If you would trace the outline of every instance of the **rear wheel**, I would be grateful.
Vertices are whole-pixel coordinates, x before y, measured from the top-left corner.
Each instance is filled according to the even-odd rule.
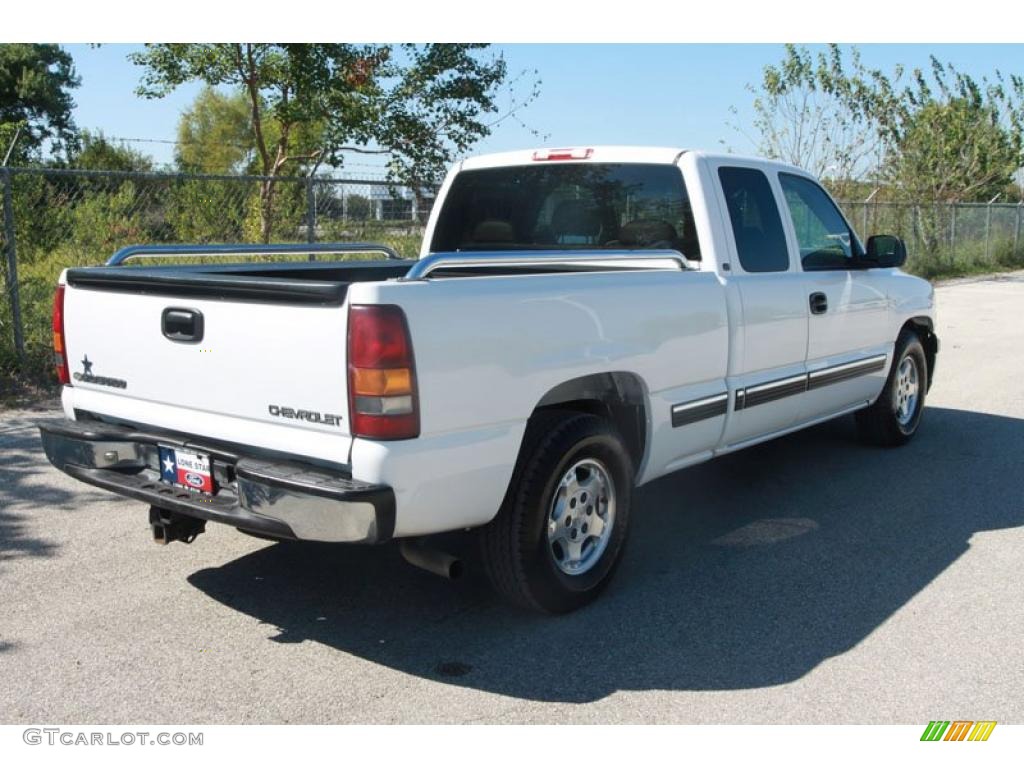
[[[919,426],[924,406],[928,372],[924,349],[918,336],[913,331],[904,330],[897,341],[894,352],[894,361],[882,393],[873,405],[858,412],[856,418],[859,436],[865,443],[883,446],[896,446],[905,444],[913,437]]]
[[[480,531],[484,563],[493,586],[507,599],[523,607],[550,613],[566,613],[592,601],[609,581],[620,558],[628,529],[633,480],[633,466],[620,436],[609,423],[595,415],[547,411],[532,418],[509,490],[496,518]]]

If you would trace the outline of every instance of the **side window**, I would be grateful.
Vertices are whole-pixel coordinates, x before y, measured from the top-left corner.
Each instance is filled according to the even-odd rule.
[[[822,188],[809,179],[791,174],[780,173],[780,180],[799,245],[803,268],[807,271],[839,269],[850,269],[856,246],[849,228],[836,206]]]
[[[756,169],[735,167],[720,167],[719,176],[726,201],[741,266],[747,272],[775,272],[789,270],[789,258],[786,241],[779,212],[768,179],[762,171]]]

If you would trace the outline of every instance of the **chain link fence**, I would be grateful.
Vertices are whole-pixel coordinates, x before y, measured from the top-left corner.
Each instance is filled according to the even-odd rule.
[[[51,385],[51,314],[53,290],[62,268],[103,263],[118,248],[134,243],[315,242],[352,241],[385,243],[406,257],[415,256],[433,200],[433,191],[396,187],[381,179],[279,178],[252,176],[209,176],[69,170],[0,168],[0,190],[3,196],[3,220],[0,229],[4,292],[0,301],[0,401],[29,387]],[[908,243],[908,270],[927,277],[1024,265],[1024,206],[1012,204],[919,204],[868,201],[843,203],[846,214],[863,238],[875,233],[898,234]]]
[[[309,242],[355,241],[385,243],[407,258],[416,256],[434,192],[393,185],[381,179],[275,178],[252,176],[211,176],[46,169],[0,168],[0,191],[3,197],[3,217],[0,232],[4,291],[0,304],[0,400],[31,386],[45,385],[51,381],[51,312],[54,287],[62,268],[104,263],[117,249],[130,244]]]
[[[896,234],[906,242],[908,250],[908,270],[925,277],[932,277],[1024,267],[1024,241],[1021,236],[1024,225],[1024,203],[960,203],[954,204],[879,202],[847,202],[842,205],[852,225],[865,238],[872,234]]]

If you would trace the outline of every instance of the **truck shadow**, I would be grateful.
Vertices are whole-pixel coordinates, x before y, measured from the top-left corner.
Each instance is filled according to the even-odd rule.
[[[39,440],[34,419],[26,417],[0,419],[0,567],[5,561],[18,557],[41,557],[52,556],[58,547],[55,543],[35,536],[30,531],[29,517],[38,506],[57,507],[81,503],[81,496],[46,482],[49,466],[41,455]]]
[[[896,612],[965,552],[974,533],[1024,525],[1019,461],[1024,452],[1024,420],[931,407],[916,442],[898,451],[863,448],[854,441],[852,419],[833,422],[667,477],[638,492],[632,536],[624,562],[608,592],[590,608],[565,617],[537,618],[496,603],[478,575],[454,585],[403,565],[393,546],[373,549],[291,544],[273,545],[190,577],[191,584],[220,602],[277,628],[276,642],[315,641],[413,675],[528,700],[588,703],[617,690],[723,690],[768,686],[794,681],[831,657],[851,649]]]

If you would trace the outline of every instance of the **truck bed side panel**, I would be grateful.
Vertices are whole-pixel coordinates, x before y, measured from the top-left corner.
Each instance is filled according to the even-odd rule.
[[[545,394],[564,381],[596,373],[625,372],[638,376],[648,397],[648,451],[639,479],[643,481],[663,474],[668,466],[713,447],[722,433],[724,413],[684,426],[672,427],[671,406],[724,392],[728,341],[724,293],[719,279],[711,273],[651,271],[643,272],[468,278],[401,283],[376,283],[351,286],[350,302],[396,304],[406,311],[415,351],[421,409],[422,435],[415,442],[380,445],[355,439],[352,456],[353,473],[366,481],[386,483],[395,489],[399,514],[397,535],[480,524],[491,518],[507,487],[528,417]],[[403,516],[402,509],[415,509],[418,520]],[[416,462],[405,455],[412,450],[423,459]]]

